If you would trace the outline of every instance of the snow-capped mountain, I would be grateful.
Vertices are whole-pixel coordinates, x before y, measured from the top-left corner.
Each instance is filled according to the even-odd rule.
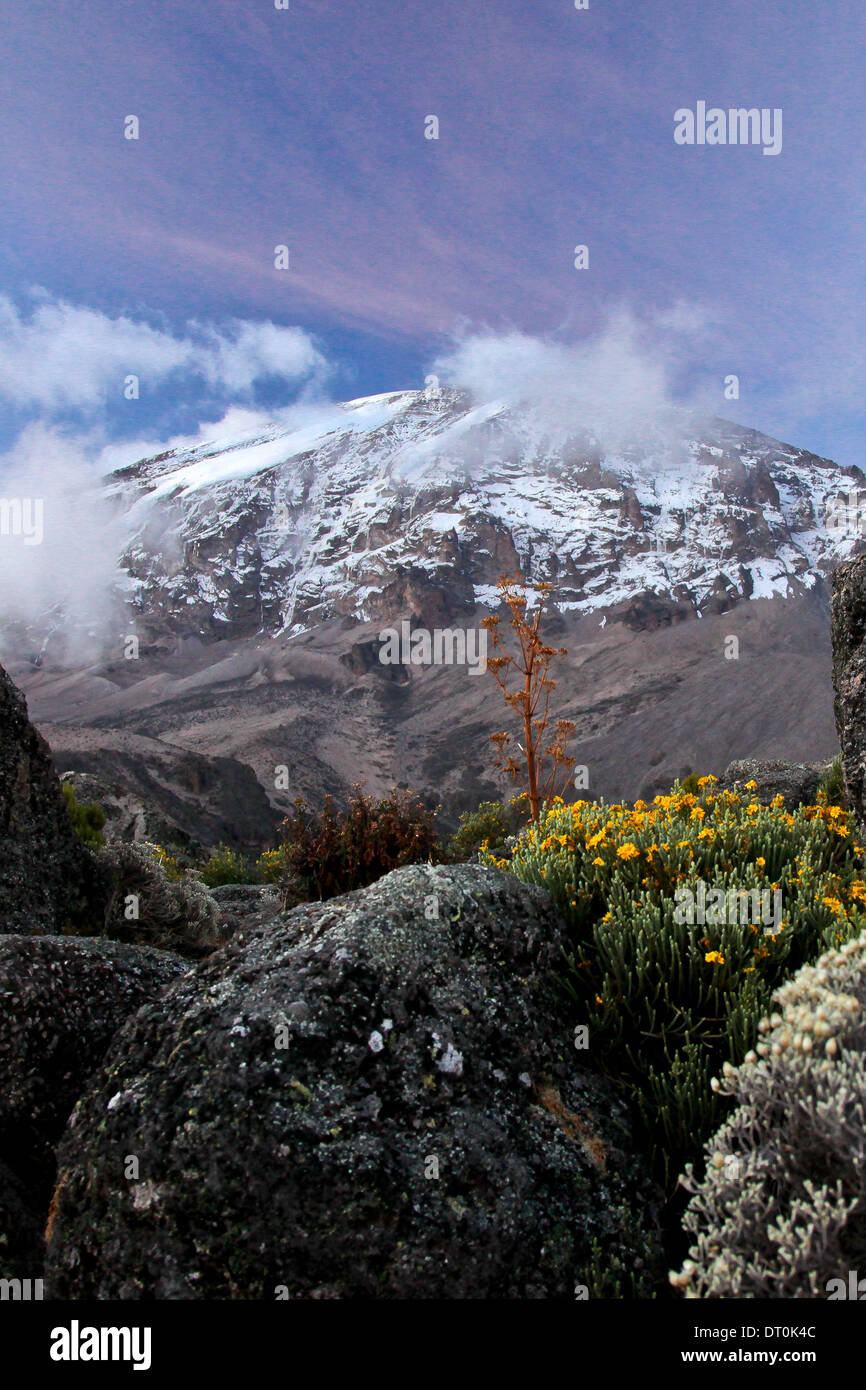
[[[540,409],[496,403],[480,406],[460,391],[439,388],[380,395],[297,413],[290,424],[145,460],[110,476],[105,488],[129,529],[123,560],[133,605],[145,621],[174,634],[215,638],[304,631],[334,616],[374,622],[408,610],[453,617],[494,601],[498,576],[516,570],[555,582],[558,608],[579,615],[623,605],[631,613],[661,607],[682,617],[723,611],[741,598],[800,595],[859,542],[856,526],[827,523],[828,510],[864,482],[863,475],[735,424],[674,414],[646,429],[638,444],[609,446],[587,431],[550,427]]]
[[[60,593],[48,636],[32,629],[3,649],[61,768],[94,774],[137,794],[157,784],[163,804],[201,794],[214,822],[225,806],[207,787],[223,787],[227,759],[253,769],[277,816],[300,794],[312,805],[359,782],[381,793],[398,781],[423,791],[451,817],[506,790],[490,769],[489,737],[504,724],[499,686],[457,664],[404,667],[381,662],[382,631],[403,617],[427,628],[477,626],[504,572],[554,580],[558,615],[546,624],[550,639],[567,650],[557,670],[556,712],[576,724],[573,750],[595,796],[651,796],[689,770],[720,773],[733,757],[829,758],[835,750],[826,572],[857,547],[861,474],[733,424],[672,414],[641,427],[637,444],[552,422],[550,409],[478,404],[457,391],[437,390],[384,395],[301,412],[263,431],[161,454],[110,475],[101,487],[115,517],[104,528],[120,545],[128,610],[103,634],[98,654],[70,658]],[[131,630],[141,637],[132,661],[125,643]]]

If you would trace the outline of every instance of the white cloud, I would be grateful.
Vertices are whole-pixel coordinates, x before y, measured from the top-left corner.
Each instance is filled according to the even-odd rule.
[[[0,461],[3,498],[37,502],[44,518],[39,545],[24,544],[21,536],[0,533],[0,608],[4,621],[30,623],[43,619],[53,610],[63,610],[61,634],[75,653],[85,656],[87,630],[105,628],[112,611],[111,588],[120,578],[116,562],[123,538],[122,522],[96,494],[97,479],[92,476],[93,449],[84,438],[73,439],[42,423],[28,425]]]
[[[266,375],[279,376],[295,381],[324,374],[326,363],[305,331],[295,327],[281,327],[270,322],[256,323],[235,320],[227,330],[219,330],[210,325],[190,325],[200,330],[207,349],[200,368],[212,386],[240,395],[248,393],[256,379]]]
[[[666,315],[642,322],[630,309],[613,309],[601,331],[575,344],[537,338],[520,333],[467,335],[434,364],[434,372],[447,384],[467,389],[478,403],[500,402],[533,410],[544,427],[552,436],[566,436],[577,432],[595,435],[610,450],[653,432],[670,432],[682,418],[685,403],[675,398],[673,383],[680,360],[688,357],[688,342],[704,332],[705,318],[700,311],[681,303]],[[688,408],[698,408],[697,395],[688,402]]]
[[[98,311],[73,305],[40,291],[29,316],[18,309],[11,299],[0,295],[0,395],[19,407],[35,407],[48,414],[66,410],[97,411],[110,397],[121,399],[125,377],[138,375],[143,391],[175,374],[202,375],[214,391],[230,397],[248,398],[255,381],[267,375],[279,376],[294,384],[324,379],[328,373],[327,362],[309,335],[299,328],[237,320],[220,325],[191,322],[182,336],[124,316],[111,317]]]

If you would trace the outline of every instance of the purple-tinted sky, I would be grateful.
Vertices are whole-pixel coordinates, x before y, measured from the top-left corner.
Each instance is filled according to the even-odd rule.
[[[563,343],[600,333],[611,311],[624,306],[643,324],[672,315],[701,329],[683,335],[676,353],[675,386],[718,393],[718,412],[848,463],[861,463],[866,430],[863,279],[866,8],[861,0],[689,0],[591,0],[585,12],[568,0],[376,0],[292,0],[286,12],[269,0],[83,0],[63,5],[5,0],[0,16],[4,77],[0,93],[1,352],[12,362],[0,384],[8,442],[28,419],[69,419],[78,384],[59,402],[49,338],[61,319],[104,380],[98,399],[106,437],[167,434],[218,418],[228,406],[282,404],[310,374],[340,396],[418,385],[455,335],[522,333]],[[680,146],[674,142],[674,111],[704,100],[711,106],[783,109],[783,150],[775,157],[754,146]],[[253,346],[250,371],[233,372],[198,359],[209,333],[235,344],[242,332]],[[313,340],[280,376],[281,338],[264,350],[258,331],[235,323],[300,327]],[[118,318],[162,336],[159,358],[138,357],[132,325],[116,352]],[[142,373],[136,419],[121,398],[124,371]],[[35,402],[22,402],[22,382],[47,374]],[[290,245],[291,270],[274,270],[274,246]],[[724,401],[723,378],[739,375],[740,400]],[[589,270],[573,268],[577,243],[590,246]],[[139,140],[124,140],[124,117],[140,119]],[[425,140],[425,117],[439,116],[439,140]],[[94,401],[82,401],[79,416],[92,424]]]

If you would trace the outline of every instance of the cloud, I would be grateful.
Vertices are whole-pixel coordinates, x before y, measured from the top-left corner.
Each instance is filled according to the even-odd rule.
[[[111,398],[120,398],[127,375],[138,375],[143,385],[162,383],[174,375],[201,376],[215,393],[234,398],[248,398],[256,381],[266,377],[281,377],[292,385],[322,381],[329,375],[328,363],[311,337],[300,328],[234,319],[220,325],[191,321],[182,336],[123,315],[112,317],[94,309],[76,306],[39,291],[29,316],[5,296],[0,296],[0,396],[19,408],[35,408],[48,415],[73,410],[85,413],[98,411]]]
[[[672,310],[642,320],[628,307],[611,309],[601,330],[577,342],[565,342],[534,337],[516,331],[504,334],[466,333],[434,363],[433,371],[444,384],[468,390],[478,404],[500,403],[531,412],[550,436],[561,439],[577,433],[594,435],[610,450],[659,433],[676,433],[686,414],[709,409],[710,394],[694,388],[684,395],[676,383],[684,362],[689,362],[693,340],[706,334],[707,312],[680,302]],[[711,402],[718,405],[717,388]]]
[[[200,331],[205,350],[202,356],[200,369],[212,386],[239,396],[248,394],[256,380],[265,376],[278,376],[293,381],[324,375],[327,369],[325,360],[304,330],[294,327],[282,327],[269,322],[257,323],[236,321],[225,331],[209,325],[191,325]]]
[[[98,479],[82,482],[91,471],[93,452],[85,438],[71,438],[43,423],[33,423],[23,430],[13,446],[0,460],[3,500],[23,505],[24,512],[41,517],[39,543],[30,544],[22,534],[14,535],[8,522],[0,528],[0,607],[8,641],[15,646],[15,625],[39,624],[37,641],[53,628],[67,656],[88,660],[98,648],[99,637],[120,614],[113,589],[122,580],[116,564],[124,533],[122,520],[97,493]],[[23,649],[30,650],[25,637]]]

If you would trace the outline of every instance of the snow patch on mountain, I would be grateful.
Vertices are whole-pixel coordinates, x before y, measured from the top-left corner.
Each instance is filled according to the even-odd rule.
[[[106,479],[106,490],[126,515],[130,540],[121,560],[139,610],[173,625],[199,624],[204,633],[302,631],[333,615],[374,621],[418,601],[425,584],[456,611],[494,602],[498,575],[520,566],[529,577],[554,580],[560,607],[586,614],[650,593],[700,612],[705,604],[803,592],[834,563],[855,551],[860,536],[825,524],[828,500],[856,485],[851,470],[722,420],[696,422],[685,414],[608,454],[592,433],[554,431],[539,410],[473,401],[463,392],[440,388],[382,394],[299,414],[291,423],[143,461]]]

